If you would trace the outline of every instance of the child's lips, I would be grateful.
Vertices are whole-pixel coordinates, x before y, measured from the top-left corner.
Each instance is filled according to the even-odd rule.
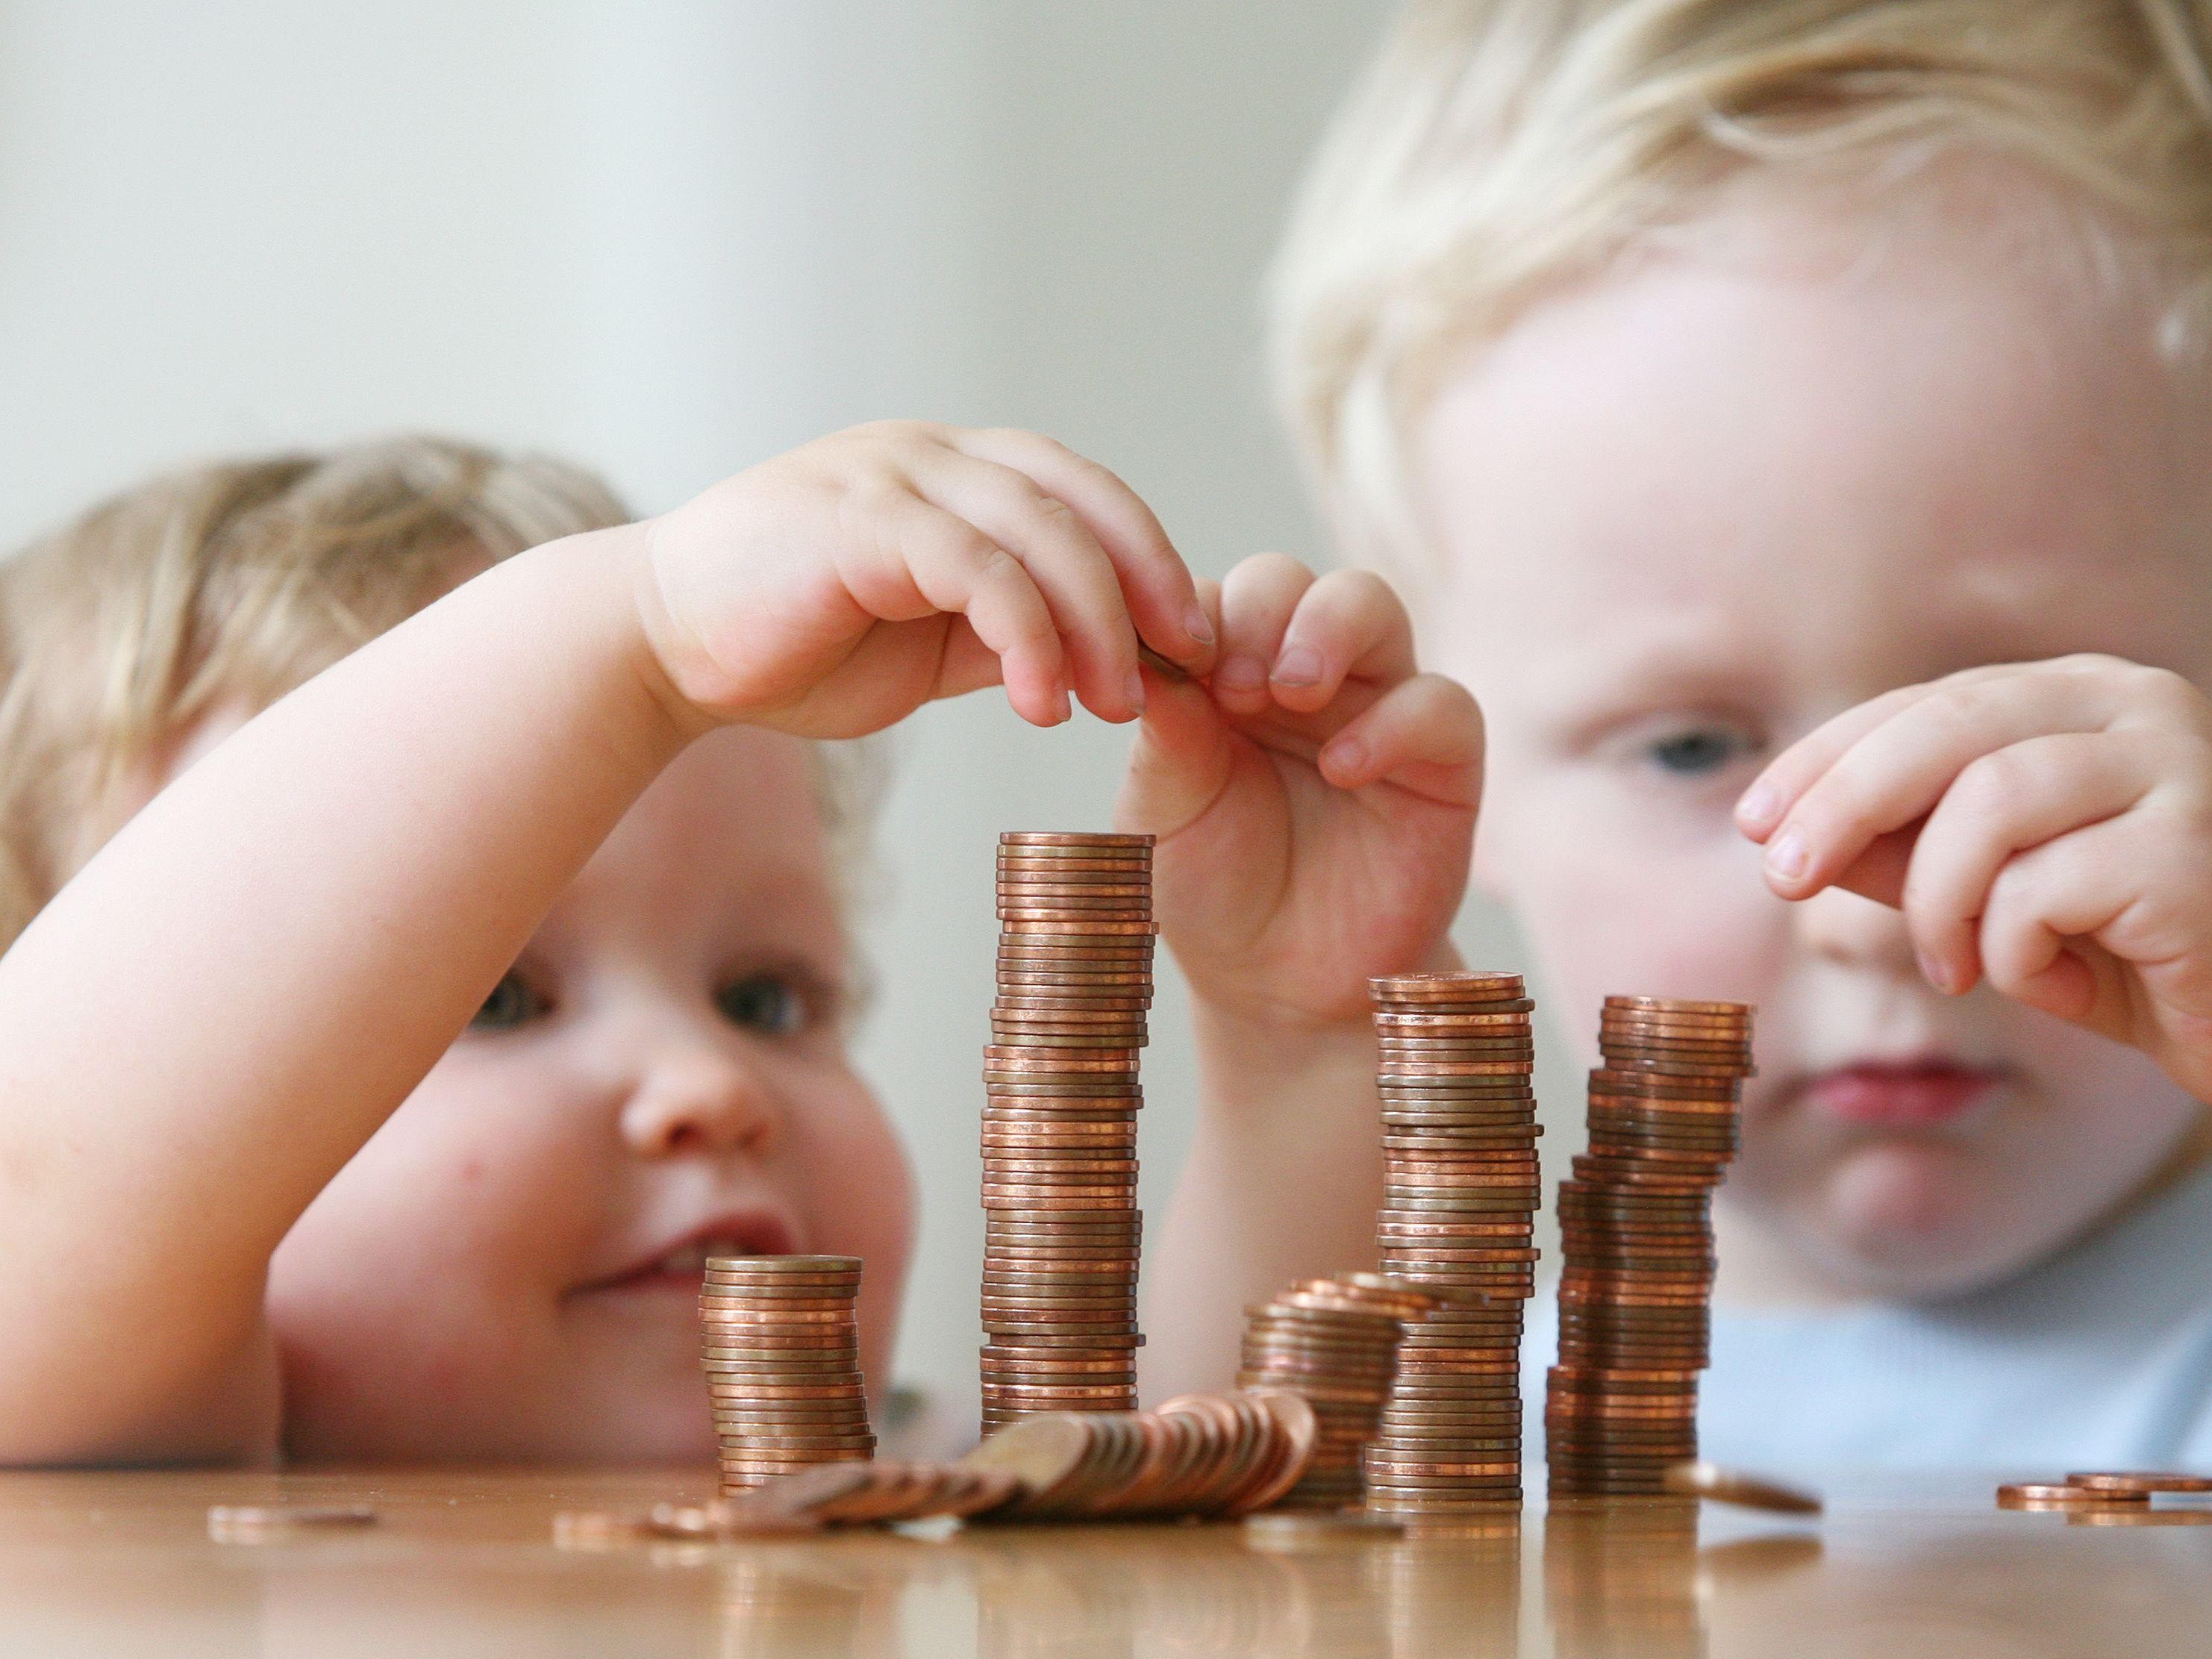
[[[1838,1120],[1863,1127],[1911,1128],[1942,1126],[1954,1121],[1981,1104],[2006,1077],[2001,1070],[1936,1060],[1902,1062],[1869,1062],[1842,1067],[1816,1075],[1805,1086],[1805,1098],[1816,1110]]]
[[[702,1285],[705,1261],[715,1256],[788,1255],[796,1246],[793,1230],[777,1216],[750,1212],[739,1218],[721,1219],[693,1231],[621,1273],[583,1287],[588,1291],[636,1292],[677,1291],[695,1299]]]

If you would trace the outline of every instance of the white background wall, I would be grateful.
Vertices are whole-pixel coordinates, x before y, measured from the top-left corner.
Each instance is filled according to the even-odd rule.
[[[404,0],[304,5],[279,0],[0,0],[0,544],[12,546],[104,491],[188,457],[426,428],[567,453],[602,469],[641,511],[657,510],[746,463],[836,426],[891,413],[1041,428],[1115,467],[1150,500],[1194,563],[1217,574],[1249,550],[1323,551],[1264,403],[1255,300],[1259,276],[1304,155],[1382,19],[1382,0]],[[888,882],[866,926],[884,991],[861,1048],[915,1148],[926,1209],[901,1370],[957,1398],[974,1392],[977,1068],[992,978],[992,841],[1000,828],[1104,827],[1126,738],[1095,722],[1039,734],[985,696],[925,711],[903,730],[883,841]],[[1162,1202],[1188,1139],[1188,1030],[1168,987],[1146,1069],[1146,1200]],[[1470,913],[1462,939],[1482,963],[1520,960],[1494,916]],[[1565,1099],[1564,1069],[1547,1054],[1547,1097]]]

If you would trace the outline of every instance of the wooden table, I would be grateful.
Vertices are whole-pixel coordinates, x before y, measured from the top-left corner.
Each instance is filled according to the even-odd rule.
[[[1831,1514],[1815,1523],[1664,1504],[1563,1511],[1437,1537],[1299,1525],[972,1529],[921,1537],[870,1532],[727,1546],[556,1547],[551,1518],[562,1510],[631,1508],[708,1491],[703,1474],[412,1471],[346,1474],[0,1474],[0,1655],[195,1656],[695,1655],[1297,1656],[1676,1655],[1979,1658],[1984,1655],[2212,1655],[2212,1509],[2129,1525],[2087,1525],[2063,1515],[1999,1513],[1983,1479],[1832,1491]],[[212,1540],[211,1504],[372,1504],[374,1526],[251,1543]]]

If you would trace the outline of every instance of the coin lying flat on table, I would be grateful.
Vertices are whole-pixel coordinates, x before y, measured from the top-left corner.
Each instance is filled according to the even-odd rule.
[[[1689,1462],[1674,1465],[1666,1471],[1664,1484],[1668,1492],[1752,1509],[1783,1513],[1817,1514],[1824,1509],[1821,1498],[1816,1494],[1767,1478],[1724,1468],[1708,1462]]]

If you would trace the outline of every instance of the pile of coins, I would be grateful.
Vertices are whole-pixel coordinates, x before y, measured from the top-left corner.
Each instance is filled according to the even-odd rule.
[[[2067,1511],[2103,1509],[2149,1509],[2153,1493],[2212,1494],[2212,1476],[2161,1471],[2112,1471],[2069,1473],[2063,1482],[2034,1482],[2000,1485],[1996,1489],[1996,1506],[2004,1509]]]
[[[1601,1012],[1601,1066],[1589,1075],[1589,1147],[1559,1188],[1565,1262],[1559,1292],[1559,1363],[1549,1371],[1546,1413],[1549,1486],[1553,1498],[1663,1494],[1670,1467],[1696,1461],[1697,1378],[1708,1359],[1713,1260],[1709,1202],[1739,1144],[1741,1085],[1751,1073],[1751,1008],[1741,1004],[1612,996]]]
[[[862,1262],[848,1255],[711,1257],[705,1265],[700,1308],[703,1348],[724,1493],[742,1492],[781,1475],[824,1463],[866,1461],[874,1450],[859,1362],[856,1304]]]
[[[1276,1505],[1282,1509],[1330,1510],[1357,1506],[1362,1497],[1361,1457],[1389,1396],[1403,1322],[1436,1306],[1438,1298],[1410,1282],[1374,1273],[1352,1273],[1294,1284],[1267,1303],[1248,1308],[1238,1384],[1246,1389],[1280,1388],[1300,1395],[1310,1407],[1317,1422],[1316,1443],[1303,1476]]]
[[[1364,1462],[1368,1508],[1411,1516],[1519,1501],[1518,1353],[1525,1301],[1534,1290],[1534,1218],[1540,1201],[1531,1002],[1515,973],[1434,973],[1373,979],[1386,1188],[1376,1229],[1383,1271],[1449,1301],[1412,1323],[1401,1346],[1394,1389]]]
[[[1136,1199],[1139,1066],[1152,986],[1152,836],[1008,833],[999,842],[996,899],[1001,926],[981,1137],[986,1227],[981,1369],[984,1433],[1038,1412],[1124,1412],[1135,1407],[1136,1295],[1141,1219]]]
[[[1273,1505],[1295,1487],[1316,1448],[1316,1416],[1302,1396],[1285,1389],[1256,1389],[1224,1395],[1188,1395],[1170,1400],[1155,1411],[1119,1413],[1055,1413],[1032,1417],[1000,1431],[960,1461],[959,1467],[1014,1478],[1022,1495],[989,1514],[992,1520],[1089,1521],[1240,1516]]]

